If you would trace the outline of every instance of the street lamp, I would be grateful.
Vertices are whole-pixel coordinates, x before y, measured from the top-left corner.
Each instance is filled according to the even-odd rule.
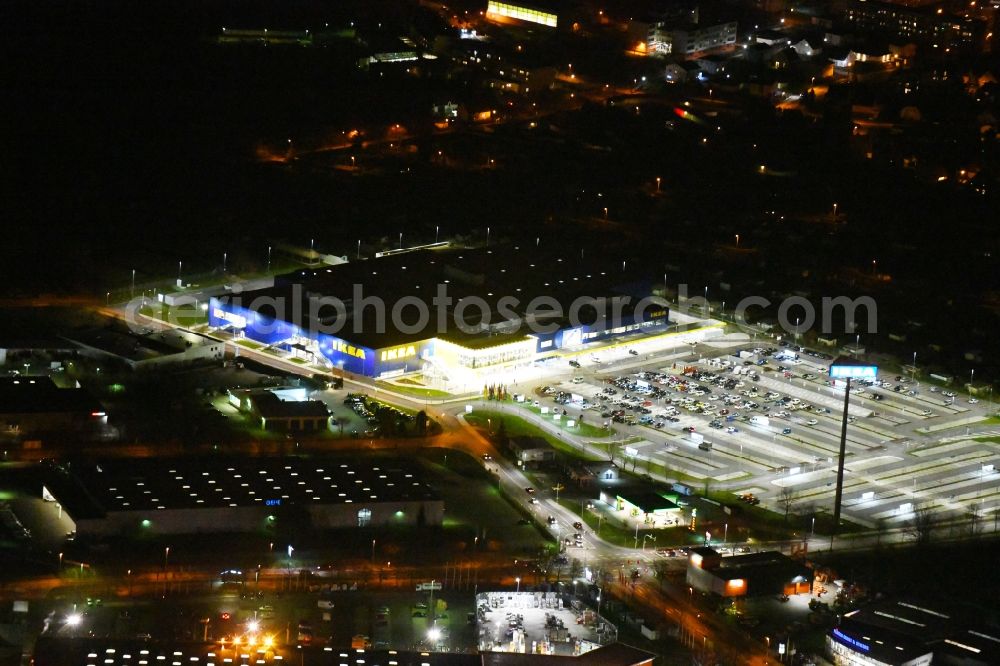
[[[164,569],[167,569],[169,562],[169,556],[170,548],[168,545],[164,550]]]
[[[516,577],[515,579],[517,587],[516,590],[518,593],[519,591],[521,579],[520,577]]]
[[[735,242],[737,249],[739,246],[740,234],[735,234]]]
[[[269,244],[267,252],[267,272],[270,273],[272,248]]]
[[[403,235],[401,231],[399,234],[399,248],[401,251],[402,247],[402,237]]]
[[[223,274],[225,274],[227,269],[227,254],[225,251],[223,254]]]
[[[656,180],[656,191],[659,192],[661,187],[661,177],[657,176],[655,180]]]

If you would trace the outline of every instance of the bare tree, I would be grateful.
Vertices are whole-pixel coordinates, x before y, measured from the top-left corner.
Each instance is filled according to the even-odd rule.
[[[887,531],[887,523],[886,518],[882,517],[877,519],[875,523],[876,537],[876,547],[880,546],[880,542],[883,534]]]
[[[968,516],[971,536],[975,537],[979,534],[981,514],[980,513],[980,506],[975,504],[969,506],[966,510],[966,515]]]
[[[781,491],[778,499],[780,506],[782,506],[784,510],[784,518],[787,523],[791,508],[797,499],[795,490],[790,486],[784,486]]]
[[[914,537],[918,545],[925,545],[930,542],[933,523],[932,505],[925,504],[915,508],[913,518],[907,521],[908,534]]]
[[[608,442],[607,447],[610,462],[613,466],[615,463],[615,455],[620,443],[613,440]]]

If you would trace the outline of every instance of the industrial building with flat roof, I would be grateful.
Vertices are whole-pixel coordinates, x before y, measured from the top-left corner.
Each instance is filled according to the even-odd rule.
[[[844,614],[839,624],[827,634],[827,648],[836,666],[922,666],[933,663],[960,666],[986,666],[1000,663],[1000,628],[983,626],[978,614],[957,612],[951,609],[912,600],[883,600]]]
[[[47,493],[65,508],[80,535],[115,536],[140,528],[159,534],[173,534],[226,531],[239,532],[257,530],[281,507],[294,506],[307,512],[312,525],[321,529],[399,524],[441,524],[444,503],[409,463],[401,460],[379,460],[373,464],[346,457],[314,458],[211,458],[169,459],[158,458],[114,459],[51,466],[46,483]]]
[[[143,369],[170,364],[203,360],[222,360],[225,346],[222,341],[184,330],[176,329],[140,332],[116,323],[107,326],[77,330],[66,338],[80,348],[82,354],[100,359],[111,359],[122,363],[133,369]]]
[[[811,592],[814,575],[811,569],[777,551],[769,551],[724,557],[716,550],[707,546],[693,549],[688,559],[686,582],[696,589],[725,597],[773,595],[778,594],[792,595]]]
[[[42,636],[35,645],[33,660],[34,666],[141,666],[159,664],[211,665],[229,663],[261,663],[276,664],[293,663],[299,666],[327,666],[340,663],[363,664],[370,666],[544,666],[555,664],[563,666],[651,666],[655,654],[619,643],[603,646],[576,657],[492,652],[483,654],[334,648],[313,646],[258,648],[252,651],[245,647],[240,650],[225,649],[214,643],[180,642],[155,642],[101,638],[61,638]],[[248,655],[244,660],[240,653]]]
[[[209,325],[274,348],[283,349],[327,367],[362,376],[386,378],[415,371],[446,377],[457,375],[479,378],[478,370],[520,366],[567,349],[631,334],[662,333],[669,328],[669,310],[663,302],[649,298],[651,285],[629,271],[626,262],[579,257],[526,244],[472,249],[420,250],[389,253],[378,258],[298,271],[277,277],[272,288],[213,298],[209,308]]]
[[[83,433],[97,430],[107,422],[104,407],[85,389],[77,387],[71,388],[59,388],[48,375],[8,377],[0,378],[0,427],[5,433],[15,435],[62,431],[77,431]]]

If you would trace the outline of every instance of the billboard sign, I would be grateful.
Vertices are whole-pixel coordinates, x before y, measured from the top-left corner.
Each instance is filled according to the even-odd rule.
[[[847,358],[837,358],[829,365],[829,374],[832,379],[857,379],[874,380],[877,376],[878,369],[877,366],[858,362]]]

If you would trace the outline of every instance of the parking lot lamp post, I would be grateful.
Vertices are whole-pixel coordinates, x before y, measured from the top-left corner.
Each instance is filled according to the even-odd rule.
[[[838,461],[837,476],[834,508],[833,523],[831,533],[831,551],[833,548],[834,540],[839,530],[843,489],[844,468],[845,464],[848,417],[851,379],[848,375],[845,379],[844,403]]]
[[[375,556],[376,539],[372,539],[372,545],[371,543],[372,549],[372,556],[371,554],[372,561],[374,564]]]
[[[515,579],[516,583],[516,590],[519,594],[519,591],[521,579],[520,577],[516,577]]]

